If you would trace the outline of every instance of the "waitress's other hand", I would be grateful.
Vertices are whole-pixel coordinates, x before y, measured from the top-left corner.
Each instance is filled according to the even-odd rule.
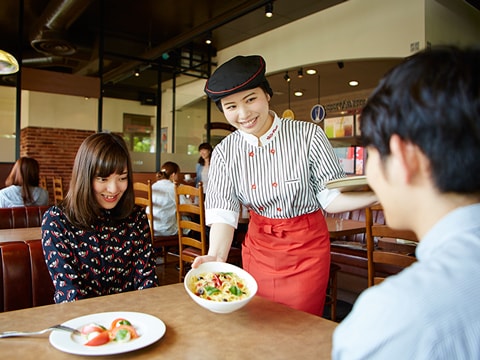
[[[203,255],[205,256],[200,256],[196,257],[192,264],[192,268],[196,268],[202,264],[203,263],[215,261],[220,261],[224,262],[224,261],[214,256],[210,255]]]

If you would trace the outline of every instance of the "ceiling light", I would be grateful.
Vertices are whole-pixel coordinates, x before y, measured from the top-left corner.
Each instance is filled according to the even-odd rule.
[[[273,2],[270,2],[266,4],[265,9],[265,16],[269,18],[271,18],[273,15]]]
[[[314,69],[307,69],[306,72],[308,75],[313,75],[317,73],[318,72]]]
[[[353,80],[349,82],[349,85],[353,87],[358,86],[359,84],[359,82],[355,80]]]
[[[17,61],[14,56],[7,52],[2,50],[0,50],[0,75],[6,75],[15,73],[19,70],[19,66]]]
[[[298,90],[294,92],[294,95],[298,97],[304,96],[303,95],[303,91],[299,90]]]
[[[134,74],[135,77],[139,77],[140,75],[140,71],[137,67],[137,69],[135,69]]]
[[[303,78],[303,68],[300,68],[298,71],[298,78]]]
[[[212,32],[210,32],[212,31],[208,32],[206,37],[205,42],[208,46],[209,45],[212,43]]]
[[[288,74],[288,72],[286,72],[284,76],[284,80],[288,82],[292,81],[291,80],[291,79]]]

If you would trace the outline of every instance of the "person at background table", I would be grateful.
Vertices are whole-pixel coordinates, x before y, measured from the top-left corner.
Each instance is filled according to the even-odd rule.
[[[265,77],[265,63],[262,56],[238,56],[221,65],[206,83],[205,92],[214,101],[229,123],[238,129],[229,135],[216,146],[212,154],[206,198],[206,222],[210,227],[210,245],[208,255],[196,258],[193,268],[207,261],[226,261],[237,223],[241,204],[250,210],[250,220],[242,251],[242,263],[244,268],[255,277],[259,286],[258,294],[264,297],[313,314],[322,316],[329,273],[330,259],[330,243],[328,230],[322,211],[341,212],[367,206],[375,202],[377,198],[370,192],[349,195],[325,189],[326,181],[344,177],[345,173],[321,127],[309,122],[282,119],[269,109],[269,101],[273,93]]]
[[[0,190],[0,207],[5,208],[9,207],[30,206],[47,206],[49,197],[47,191],[39,186],[39,164],[34,158],[26,157],[20,157],[15,163],[5,182],[6,187]]]
[[[46,263],[55,288],[54,301],[58,303],[111,294],[154,287],[159,284],[155,271],[155,259],[152,254],[150,229],[145,210],[134,203],[134,196],[131,159],[124,140],[117,135],[109,133],[97,133],[86,138],[79,148],[74,162],[69,190],[62,204],[50,208],[44,215],[42,223],[42,245]]]
[[[393,228],[413,230],[420,241],[416,251],[418,261],[395,276],[389,277],[379,285],[370,288],[361,294],[348,317],[336,329],[333,340],[333,359],[480,359],[480,241],[480,49],[462,49],[454,47],[434,47],[414,55],[391,71],[379,84],[370,97],[362,113],[361,128],[363,141],[368,150],[366,173],[370,185],[377,194],[383,207],[387,224]]]
[[[180,173],[180,169],[179,165],[173,162],[166,162],[161,166],[161,170],[157,174],[157,181],[152,186],[153,217],[154,221],[154,231],[155,235],[162,236],[174,235],[178,233],[178,228],[176,214],[176,209],[175,186],[174,182],[178,181],[178,177]]]
[[[208,143],[201,143],[198,148],[200,156],[196,165],[196,173],[195,186],[198,187],[198,183],[202,181],[204,191],[205,193],[208,186],[208,175],[210,164],[211,155],[213,150],[212,146]]]

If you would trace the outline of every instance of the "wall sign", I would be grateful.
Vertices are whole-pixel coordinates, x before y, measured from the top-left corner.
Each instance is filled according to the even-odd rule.
[[[313,106],[311,110],[311,119],[313,122],[318,124],[324,120],[326,114],[325,110],[323,106],[319,104],[317,104]]]

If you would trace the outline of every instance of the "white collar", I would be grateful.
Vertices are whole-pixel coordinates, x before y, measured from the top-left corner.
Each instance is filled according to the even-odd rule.
[[[239,132],[244,138],[248,143],[254,146],[258,146],[259,140],[262,145],[264,145],[273,140],[280,127],[280,119],[275,112],[270,110],[269,112],[273,117],[273,121],[272,125],[266,133],[259,138],[254,135],[239,130]]]

